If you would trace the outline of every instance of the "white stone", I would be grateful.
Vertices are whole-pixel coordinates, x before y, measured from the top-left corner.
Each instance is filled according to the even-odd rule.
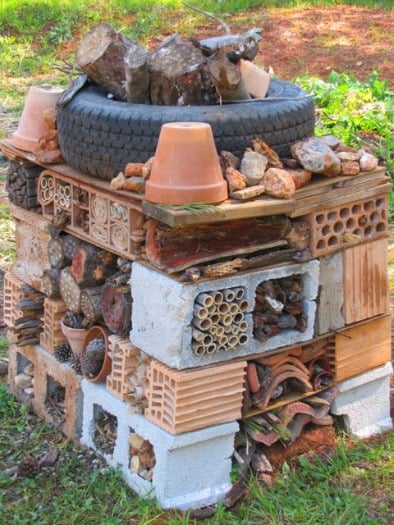
[[[344,420],[347,432],[350,434],[360,438],[366,438],[375,434],[381,433],[392,428],[392,421],[390,415],[390,377],[393,371],[391,362],[387,362],[384,366],[380,367],[339,383],[339,391],[331,407],[331,412],[335,415],[339,415],[344,416]]]
[[[121,401],[110,394],[103,385],[91,383],[83,379],[82,386],[84,397],[83,425],[81,442],[101,454],[110,466],[120,467],[125,482],[141,496],[155,498],[163,508],[177,508],[184,510],[210,505],[222,499],[231,487],[230,475],[231,471],[231,457],[233,450],[235,434],[239,428],[238,423],[233,422],[177,435],[170,434],[149,421],[142,415],[128,413],[128,404]],[[129,440],[130,432],[134,432],[150,442],[153,446],[156,462],[153,471],[152,482],[148,481],[130,470],[130,449]],[[102,454],[94,444],[94,417],[98,409],[104,410],[117,418],[117,435],[113,455]]]
[[[315,301],[319,283],[319,261],[313,260],[306,263],[294,263],[230,276],[197,283],[180,283],[167,275],[138,262],[133,264],[132,281],[133,306],[132,313],[132,329],[130,336],[133,344],[151,356],[171,367],[181,369],[205,365],[266,351],[311,339],[314,334],[313,330],[316,307]],[[195,298],[201,293],[236,287],[242,287],[245,291],[245,299],[248,305],[245,315],[248,325],[247,334],[249,339],[247,343],[230,351],[199,355],[194,354],[191,347],[193,310]],[[292,329],[285,330],[263,343],[253,337],[253,326],[252,315],[255,305],[255,290],[260,283],[267,280],[285,278],[293,275],[300,275],[303,281],[304,309],[308,317],[307,330],[302,333]]]
[[[264,175],[265,170],[267,166],[268,162],[267,158],[263,155],[259,153],[250,151],[246,151],[243,156],[241,163],[240,171],[246,178],[248,186],[253,186],[257,185],[261,182]]]
[[[370,171],[376,169],[378,165],[378,160],[374,155],[364,152],[363,153],[359,161],[360,165],[361,171]]]

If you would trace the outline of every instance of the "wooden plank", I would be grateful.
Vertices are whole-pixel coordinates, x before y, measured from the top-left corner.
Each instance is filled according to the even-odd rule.
[[[345,323],[350,324],[388,312],[389,308],[387,263],[388,259],[388,239],[386,238],[355,246],[343,250],[344,294],[344,307]]]
[[[289,217],[293,218],[302,216],[322,209],[323,208],[330,208],[339,206],[357,201],[366,199],[391,192],[392,184],[386,180],[382,181],[376,187],[367,187],[360,190],[356,187],[349,191],[349,189],[343,190],[338,194],[335,194],[335,190],[327,194],[326,198],[314,198],[312,202],[308,203],[300,201],[294,211],[288,214]]]
[[[263,196],[252,201],[246,202],[241,202],[234,200],[228,200],[221,204],[215,206],[209,205],[196,211],[190,211],[190,207],[171,206],[157,205],[144,200],[143,207],[143,213],[160,221],[170,226],[183,226],[211,222],[217,222],[236,219],[241,219],[274,215],[288,214],[295,209],[295,200],[276,199]]]
[[[337,381],[342,381],[351,377],[355,376],[383,365],[391,359],[391,313],[382,317],[358,324],[359,325],[338,332],[335,337],[335,353],[334,357],[335,377]]]
[[[343,286],[343,279],[342,256],[340,252],[320,258],[320,271],[318,305],[316,316],[315,327],[317,335],[321,335],[340,328],[344,327],[345,323],[344,316],[342,311],[344,299]]]

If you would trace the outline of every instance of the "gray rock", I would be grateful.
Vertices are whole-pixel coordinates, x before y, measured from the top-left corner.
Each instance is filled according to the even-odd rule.
[[[336,149],[340,144],[341,143],[339,139],[336,137],[332,135],[325,135],[319,137],[324,143],[332,149]]]
[[[326,145],[324,141],[317,137],[311,137],[303,141],[298,142],[291,147],[291,151],[294,158],[299,161],[302,166],[307,170],[313,173],[329,176],[329,177],[339,175],[341,172],[341,162],[337,155],[333,151],[330,147]]]
[[[264,175],[268,162],[267,158],[259,153],[256,152],[246,151],[243,156],[240,169],[241,173],[246,176],[247,186],[253,186],[258,185],[261,181]]]

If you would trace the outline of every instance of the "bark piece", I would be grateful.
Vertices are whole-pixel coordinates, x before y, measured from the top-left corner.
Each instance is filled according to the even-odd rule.
[[[76,56],[79,67],[91,78],[97,83],[113,94],[115,98],[122,100],[126,100],[126,94],[125,57],[131,49],[139,48],[139,46],[119,32],[115,31],[111,26],[105,23],[100,23],[94,27],[86,34],[77,50]]]
[[[112,333],[121,334],[128,334],[131,328],[131,322],[132,302],[130,288],[129,286],[118,287],[114,283],[106,282],[102,288],[101,297],[101,306],[104,320],[107,327]]]
[[[257,138],[252,141],[252,146],[254,151],[261,154],[265,156],[268,161],[268,167],[283,168],[283,164],[275,150],[272,149],[265,141],[260,138]]]

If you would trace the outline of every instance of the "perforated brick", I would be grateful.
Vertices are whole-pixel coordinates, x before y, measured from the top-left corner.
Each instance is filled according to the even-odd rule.
[[[56,346],[67,341],[67,340],[63,334],[60,323],[62,317],[67,308],[66,304],[60,299],[54,299],[46,298],[44,302],[44,322],[43,331],[40,335],[40,345],[46,350],[51,353],[54,353]]]
[[[146,417],[162,428],[173,434],[200,429],[219,424],[237,420],[241,417],[246,362],[242,361],[208,367],[192,371],[188,370],[180,371],[172,369],[152,359],[148,373],[149,387],[147,391],[148,406],[145,412]]]
[[[388,236],[388,199],[387,195],[379,195],[379,196],[334,208],[325,209],[310,214],[305,217],[309,223],[311,235],[310,249],[312,256],[317,257],[333,252],[349,245],[355,242],[363,242]]]
[[[16,319],[22,317],[23,313],[16,309],[17,302],[25,297],[24,292],[21,290],[25,283],[20,279],[14,275],[10,272],[6,272],[4,276],[4,303],[3,301],[4,322],[8,327],[12,327]]]
[[[110,351],[112,360],[112,369],[106,380],[107,390],[116,397],[121,400],[129,403],[131,411],[135,413],[142,413],[147,405],[146,391],[147,381],[146,375],[151,358],[132,344],[129,340],[116,335],[109,336]]]

